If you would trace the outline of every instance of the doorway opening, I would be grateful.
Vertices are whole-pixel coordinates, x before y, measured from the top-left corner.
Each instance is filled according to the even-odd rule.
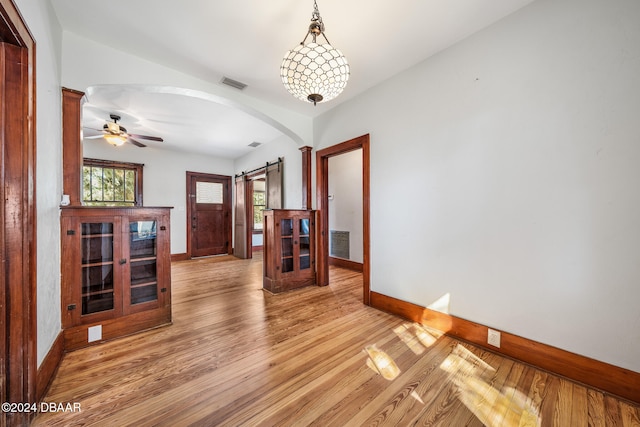
[[[262,227],[263,213],[265,209],[281,209],[283,201],[283,159],[278,157],[278,160],[252,170],[235,176],[235,215],[234,256],[244,259],[252,258],[253,249],[260,250],[263,244],[263,231]]]
[[[358,149],[329,158],[329,204],[329,265],[339,266],[350,270],[362,272],[363,251],[362,190],[362,149]]]
[[[363,303],[370,306],[370,178],[370,161],[369,134],[367,134],[321,150],[316,152],[316,203],[319,214],[318,218],[317,253],[317,285],[324,286],[329,284],[329,239],[330,235],[329,224],[329,158],[361,149],[362,155],[362,260],[363,286]]]

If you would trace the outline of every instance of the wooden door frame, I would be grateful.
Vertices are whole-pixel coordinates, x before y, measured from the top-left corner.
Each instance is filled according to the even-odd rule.
[[[192,240],[191,236],[192,224],[192,217],[191,198],[196,196],[190,194],[191,188],[191,180],[194,178],[205,178],[223,180],[227,181],[226,189],[224,193],[225,200],[229,201],[229,212],[226,212],[226,218],[228,218],[227,230],[225,232],[227,236],[228,246],[228,253],[232,253],[232,228],[233,226],[231,218],[232,202],[232,191],[231,187],[232,183],[232,176],[186,171],[186,199],[187,209],[186,207],[187,219],[186,227],[187,235],[187,249],[186,256],[189,260],[192,256]]]
[[[254,209],[253,200],[254,182],[258,176],[265,175],[264,182],[265,180],[265,193],[268,194],[268,190],[266,187],[266,167],[264,171],[260,171],[245,175],[245,211],[246,217],[245,221],[246,233],[247,259],[251,259],[253,255],[253,246],[254,224]]]
[[[3,172],[0,176],[3,201],[3,208],[0,217],[0,253],[2,257],[0,295],[0,315],[3,321],[0,336],[2,351],[0,367],[0,392],[3,402],[25,402],[35,403],[37,399],[37,328],[36,221],[35,177],[36,173],[36,115],[35,42],[13,1],[9,0],[0,0],[0,38],[3,42],[23,49],[22,76],[18,95],[9,99],[3,96],[2,101],[4,113],[1,147],[5,150],[0,154],[2,164],[0,168]],[[31,415],[24,413],[9,414],[2,411],[0,417],[0,425],[28,425]],[[4,122],[9,117],[9,125],[5,127]],[[14,155],[7,156],[8,151]]]
[[[329,284],[329,231],[328,204],[329,191],[328,174],[329,158],[362,148],[363,222],[363,303],[370,306],[370,140],[369,133],[361,136],[321,150],[316,151],[316,207],[318,211],[317,238],[317,254],[316,258],[317,284],[323,286]]]
[[[253,179],[249,176],[245,176],[245,224],[246,232],[245,236],[246,256],[247,259],[252,259],[253,255],[253,187]]]

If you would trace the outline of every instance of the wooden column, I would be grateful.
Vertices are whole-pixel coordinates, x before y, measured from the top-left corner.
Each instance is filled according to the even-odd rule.
[[[311,177],[311,155],[312,147],[308,146],[300,147],[300,151],[302,152],[302,210],[312,209]]]
[[[81,116],[82,100],[85,93],[63,87],[62,91],[63,143],[62,158],[63,156],[63,193],[69,195],[70,202],[70,206],[82,206],[82,170],[83,156],[81,136]]]

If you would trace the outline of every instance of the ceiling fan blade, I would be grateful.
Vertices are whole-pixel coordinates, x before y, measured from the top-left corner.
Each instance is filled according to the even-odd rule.
[[[159,142],[163,142],[163,138],[159,137],[143,135],[133,134],[129,134],[130,137],[134,137],[140,139],[145,139]]]
[[[135,140],[136,139],[131,138],[131,134],[127,140],[127,141],[136,146],[142,148],[146,147],[146,145],[140,142]]]
[[[102,138],[105,136],[103,135],[95,135],[91,136],[86,136],[82,138],[84,139],[97,139]]]

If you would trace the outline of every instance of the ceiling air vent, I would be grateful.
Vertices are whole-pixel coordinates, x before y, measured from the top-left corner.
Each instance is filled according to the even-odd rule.
[[[263,144],[259,142],[253,142],[248,145],[248,146],[254,148],[255,148],[259,146]]]
[[[222,81],[220,82],[224,84],[240,90],[243,90],[247,85],[241,82],[232,79],[227,77],[223,77]]]

